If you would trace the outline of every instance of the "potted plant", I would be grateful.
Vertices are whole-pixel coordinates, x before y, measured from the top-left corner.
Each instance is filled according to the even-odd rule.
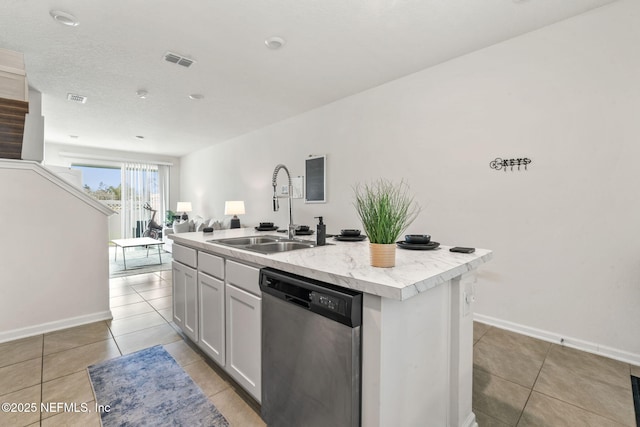
[[[176,215],[173,211],[169,209],[170,210],[166,210],[166,215],[165,222],[168,227],[171,227],[174,221]]]
[[[356,199],[355,206],[363,227],[369,239],[371,265],[375,267],[394,267],[395,261],[396,241],[402,233],[415,219],[420,212],[420,208],[409,194],[409,186],[403,181],[397,184],[385,179],[379,179],[369,184],[358,184],[354,189]]]

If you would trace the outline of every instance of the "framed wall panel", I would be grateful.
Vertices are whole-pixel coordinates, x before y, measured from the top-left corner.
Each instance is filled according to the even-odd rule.
[[[326,155],[321,155],[319,156],[309,156],[305,161],[305,203],[326,203]]]

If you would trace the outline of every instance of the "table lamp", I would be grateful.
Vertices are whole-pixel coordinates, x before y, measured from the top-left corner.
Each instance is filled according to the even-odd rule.
[[[236,228],[240,228],[240,221],[237,215],[245,214],[245,210],[244,201],[225,201],[225,210],[224,215],[234,215],[231,220],[230,227],[232,229]]]
[[[177,205],[176,211],[179,212],[183,211],[183,214],[181,218],[184,220],[188,220],[188,217],[187,212],[191,212],[192,211],[192,207],[191,202],[178,202]]]

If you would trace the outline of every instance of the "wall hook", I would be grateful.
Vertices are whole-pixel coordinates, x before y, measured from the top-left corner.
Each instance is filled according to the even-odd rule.
[[[506,172],[508,170],[513,171],[515,166],[519,172],[522,166],[524,170],[527,170],[527,165],[532,164],[532,160],[528,158],[521,158],[503,159],[498,157],[490,162],[490,168],[497,170],[502,170]]]

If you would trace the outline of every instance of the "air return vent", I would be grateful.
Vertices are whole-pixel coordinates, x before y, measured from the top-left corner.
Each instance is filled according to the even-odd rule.
[[[84,104],[87,100],[87,97],[80,95],[76,94],[68,93],[67,98],[70,102],[71,101]]]
[[[179,65],[180,65],[187,68],[191,66],[195,61],[194,60],[175,53],[170,52],[166,52],[164,56],[165,61]]]

